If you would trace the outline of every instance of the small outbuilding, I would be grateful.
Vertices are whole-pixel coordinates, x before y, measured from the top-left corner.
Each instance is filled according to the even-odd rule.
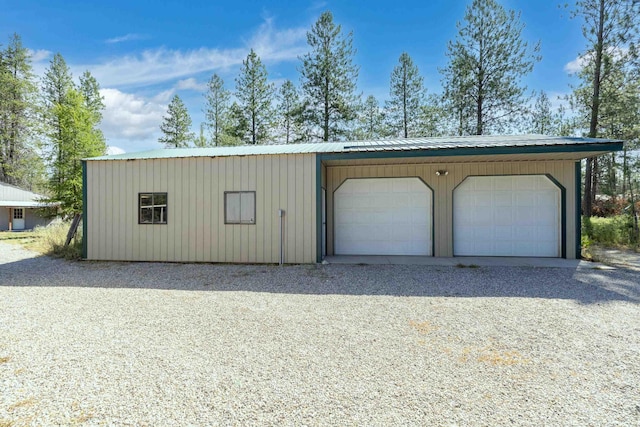
[[[43,215],[41,209],[50,206],[44,202],[45,196],[34,193],[9,184],[0,182],[0,231],[19,231],[32,229],[37,226],[47,226],[52,220]]]
[[[408,255],[446,257],[457,256],[519,256],[575,258],[580,256],[581,159],[621,150],[622,141],[598,139],[525,135],[521,136],[477,136],[251,146],[156,150],[91,158],[84,161],[84,257],[94,260],[259,263],[315,263],[327,255]]]

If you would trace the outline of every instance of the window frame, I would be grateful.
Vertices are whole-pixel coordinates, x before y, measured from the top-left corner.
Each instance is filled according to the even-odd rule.
[[[256,215],[257,211],[256,196],[256,190],[251,191],[224,191],[224,225],[256,225]],[[240,206],[240,219],[237,221],[230,221],[227,214],[228,212],[228,202],[227,195],[230,194],[240,194],[240,202],[242,199],[242,194],[252,194],[253,198],[253,210],[252,221],[242,221],[242,209]]]
[[[168,225],[168,192],[138,192],[138,225]],[[154,222],[154,218],[153,213],[156,207],[154,201],[154,197],[157,195],[164,195],[166,202],[164,205],[157,205],[158,208],[164,206],[164,222]],[[145,209],[151,209],[152,211],[151,222],[142,222],[142,211],[143,207],[141,203],[143,194],[144,196],[150,195],[152,203],[148,206],[144,206]]]

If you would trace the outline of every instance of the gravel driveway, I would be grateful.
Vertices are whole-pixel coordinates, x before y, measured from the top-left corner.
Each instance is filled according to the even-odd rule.
[[[482,425],[627,426],[640,424],[640,272],[626,269],[603,270],[562,268],[379,266],[344,265],[256,266],[70,262],[42,257],[0,242],[0,426],[43,425],[382,425]]]

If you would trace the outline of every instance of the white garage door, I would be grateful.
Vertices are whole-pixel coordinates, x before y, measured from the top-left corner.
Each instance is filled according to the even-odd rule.
[[[348,179],[336,190],[334,198],[335,208],[335,254],[340,255],[431,255],[431,222],[432,192],[419,178],[365,178],[363,179]]]
[[[501,176],[469,177],[458,186],[454,192],[454,256],[521,256],[554,257],[560,256],[560,211],[561,195],[560,190],[547,176],[537,175],[526,175],[522,176]]]

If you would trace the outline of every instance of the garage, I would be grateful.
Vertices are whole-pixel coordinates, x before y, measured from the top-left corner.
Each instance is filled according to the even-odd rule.
[[[428,256],[432,255],[432,191],[421,179],[413,177],[401,178],[356,178],[346,179],[337,189],[334,194],[335,238],[335,255],[415,255]]]
[[[468,177],[454,190],[453,201],[453,212],[454,256],[512,256],[561,257],[561,190],[547,175],[521,175],[519,176],[478,176]]]

